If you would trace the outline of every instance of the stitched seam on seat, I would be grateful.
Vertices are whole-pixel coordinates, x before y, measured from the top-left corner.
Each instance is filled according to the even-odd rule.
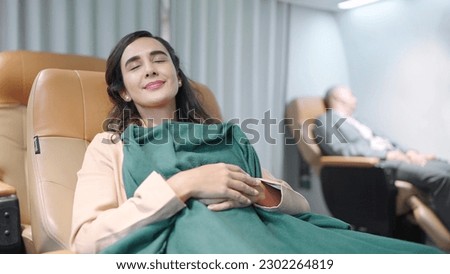
[[[87,139],[87,128],[86,113],[86,109],[85,92],[84,87],[82,82],[80,74],[78,70],[75,70],[75,72],[78,78],[81,90],[82,99],[83,115],[83,137],[86,141]]]
[[[20,61],[21,65],[20,67],[21,71],[20,76],[21,74],[21,90],[22,98],[20,99],[24,98],[25,93],[24,89],[25,85],[24,80],[25,82],[24,75],[24,63],[23,52],[21,52],[20,55]],[[25,103],[25,107],[27,105],[26,101]]]

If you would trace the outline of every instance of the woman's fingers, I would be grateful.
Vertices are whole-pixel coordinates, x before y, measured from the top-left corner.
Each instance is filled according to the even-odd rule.
[[[243,204],[238,202],[234,200],[228,200],[221,203],[213,204],[211,204],[207,206],[208,208],[209,209],[213,211],[221,211],[230,209],[235,208],[240,208],[248,206],[250,204]]]
[[[214,204],[218,204],[223,202],[227,200],[228,199],[220,198],[208,198],[204,199],[199,199],[200,202],[206,205]]]
[[[240,171],[235,171],[230,174],[233,179],[243,182],[250,186],[258,186],[261,184],[260,180],[257,179],[252,177],[246,173],[242,170]]]
[[[228,189],[227,191],[227,195],[225,196],[229,197],[229,199],[245,205],[250,205],[252,202],[248,197],[244,195],[240,192],[232,189]]]
[[[248,205],[256,201],[261,194],[261,182],[257,179],[253,178],[244,171],[238,166],[229,164],[217,163],[202,166],[176,174],[168,180],[177,194],[184,202],[190,198],[203,199],[205,204],[217,204],[222,209],[231,206],[235,206],[235,203],[242,205]],[[209,199],[222,199],[222,201],[215,201]]]
[[[253,186],[251,186],[250,187],[249,182],[242,180],[238,179],[234,179],[229,181],[228,186],[231,189],[235,190],[244,195],[251,196],[257,196],[261,193],[256,189],[257,185]],[[253,177],[252,180],[253,182]]]
[[[231,200],[227,200],[227,201],[221,203],[215,204],[211,204],[207,206],[208,208],[209,209],[213,211],[221,211],[229,209],[234,208],[233,206],[233,202]]]

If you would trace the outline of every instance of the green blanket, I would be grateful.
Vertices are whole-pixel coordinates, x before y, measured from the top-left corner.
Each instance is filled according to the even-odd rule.
[[[102,253],[236,253],[384,253],[435,253],[439,251],[431,247],[354,231],[350,230],[350,225],[334,218],[310,213],[294,216],[266,211],[252,206],[217,212],[210,211],[205,205],[191,198],[187,203],[187,207],[171,218],[140,228],[103,250]],[[223,162],[239,165],[253,177],[261,177],[261,168],[255,151],[239,127],[228,123],[209,125],[175,122],[167,122],[153,128],[146,128],[130,125],[123,134],[124,150],[123,176],[127,195],[131,197],[139,185],[153,170],[167,178],[180,171],[210,163]]]

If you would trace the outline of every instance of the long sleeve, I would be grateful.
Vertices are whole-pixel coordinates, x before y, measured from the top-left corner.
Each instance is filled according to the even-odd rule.
[[[132,198],[127,199],[123,186],[122,177],[123,146],[121,142],[114,144],[105,140],[111,140],[109,132],[97,135],[87,149],[82,167],[78,174],[78,180],[74,198],[74,203],[72,221],[72,229],[70,241],[72,250],[78,253],[96,253],[126,235],[132,230],[170,217],[185,207],[184,203],[179,199],[161,176],[155,172],[151,173],[138,188]]]
[[[319,117],[316,122],[316,126],[314,129],[314,134],[320,148],[325,155],[359,156],[385,158],[386,156],[387,150],[376,150],[371,148],[370,142],[363,137],[353,126],[346,122],[344,118],[338,115],[327,112],[327,113]]]
[[[271,186],[277,189],[281,192],[281,199],[280,203],[276,206],[272,207],[263,206],[256,204],[256,206],[265,210],[278,212],[293,215],[308,212],[310,211],[310,207],[308,201],[299,193],[293,190],[289,184],[284,181],[274,178],[268,171],[263,169],[263,178],[261,178],[262,182]]]

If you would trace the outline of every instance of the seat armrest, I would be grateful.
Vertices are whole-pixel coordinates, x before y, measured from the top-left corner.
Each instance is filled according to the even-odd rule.
[[[320,159],[321,166],[328,166],[351,167],[373,167],[377,165],[380,161],[380,159],[375,157],[371,157],[343,156],[322,156]]]
[[[16,189],[12,186],[8,184],[7,184],[0,180],[0,197],[4,197],[14,195],[16,194]]]

